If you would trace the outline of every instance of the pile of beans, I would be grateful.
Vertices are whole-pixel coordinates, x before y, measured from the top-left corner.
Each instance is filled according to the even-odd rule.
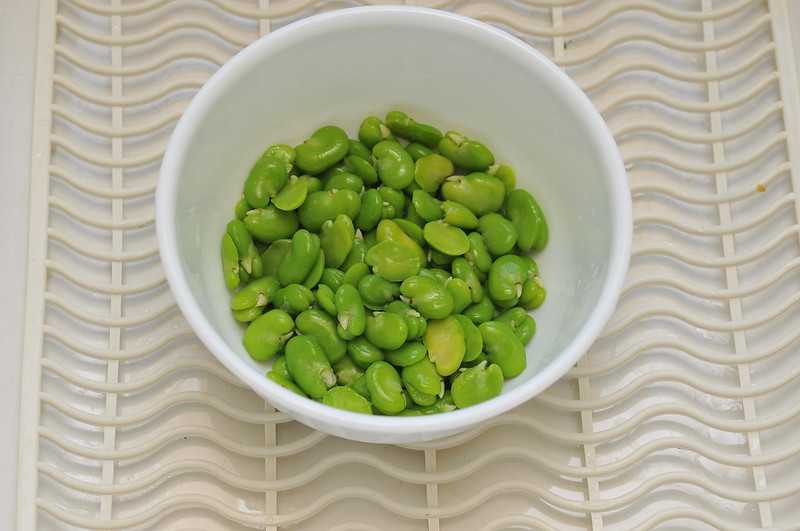
[[[500,395],[504,380],[518,376],[526,367],[525,345],[534,337],[536,325],[528,311],[540,307],[546,294],[531,253],[541,251],[548,242],[548,227],[540,206],[528,191],[516,188],[515,171],[508,165],[495,163],[494,155],[484,144],[452,130],[445,134],[431,125],[420,123],[399,111],[390,111],[384,121],[371,115],[362,122],[355,141],[339,127],[327,125],[297,147],[279,144],[269,147],[253,166],[222,240],[222,263],[226,286],[234,293],[229,303],[235,319],[247,324],[242,341],[247,351],[257,361],[275,360],[266,377],[287,389],[336,408],[367,414],[412,415],[439,413],[473,405]]]

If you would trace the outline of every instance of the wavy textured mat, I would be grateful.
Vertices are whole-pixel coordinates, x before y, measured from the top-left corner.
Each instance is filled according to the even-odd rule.
[[[633,264],[618,312],[588,356],[546,394],[477,430],[450,439],[408,448],[364,445],[330,438],[290,421],[237,382],[204,351],[177,311],[159,267],[153,223],[153,194],[163,147],[180,112],[211,73],[243,45],[296,19],[354,3],[301,0],[42,0],[36,100],[20,492],[19,529],[305,529],[309,530],[694,529],[800,528],[800,398],[798,353],[800,322],[800,181],[798,175],[800,109],[784,0],[442,1],[427,3],[491,22],[523,38],[559,63],[590,95],[614,130],[628,166],[636,223]]]

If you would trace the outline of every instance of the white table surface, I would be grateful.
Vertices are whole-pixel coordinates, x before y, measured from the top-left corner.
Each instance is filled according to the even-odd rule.
[[[20,373],[24,325],[25,275],[27,249],[28,195],[34,74],[37,36],[38,1],[33,0],[0,0],[0,232],[0,334],[0,454],[0,530],[13,530],[15,525],[18,405]],[[795,48],[800,47],[800,1],[789,2]],[[794,56],[800,73],[800,52]]]

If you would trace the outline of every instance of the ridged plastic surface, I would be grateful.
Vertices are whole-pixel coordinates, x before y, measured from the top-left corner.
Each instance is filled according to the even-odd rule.
[[[800,379],[800,213],[798,169],[798,97],[784,1],[690,0],[427,2],[504,27],[554,59],[587,91],[614,131],[629,170],[636,222],[632,267],[617,313],[588,356],[546,394],[472,432],[413,448],[358,444],[325,436],[288,420],[224,371],[194,338],[173,302],[159,265],[153,222],[153,196],[161,154],[175,121],[204,80],[243,45],[298,18],[354,3],[295,0],[110,0],[42,0],[38,56],[20,472],[19,529],[305,529],[309,530],[692,529],[800,528]]]

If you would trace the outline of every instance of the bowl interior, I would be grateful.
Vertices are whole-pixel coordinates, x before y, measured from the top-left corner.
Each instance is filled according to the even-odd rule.
[[[535,60],[521,48],[510,52],[509,40],[467,23],[446,24],[437,16],[383,16],[361,13],[356,17],[341,16],[297,30],[276,33],[269,44],[256,43],[257,52],[240,55],[212,84],[183,127],[174,166],[177,177],[173,219],[179,263],[199,310],[228,346],[231,352],[262,378],[266,367],[251,360],[241,345],[242,327],[233,320],[227,306],[229,295],[222,280],[218,244],[252,162],[272,143],[299,143],[317,127],[329,123],[343,126],[354,138],[361,119],[370,114],[381,116],[394,107],[444,129],[455,129],[486,142],[499,160],[515,166],[519,184],[537,196],[550,222],[550,246],[536,258],[549,293],[546,304],[535,313],[539,330],[528,348],[528,369],[505,385],[504,394],[542,375],[581,331],[599,301],[612,260],[615,231],[609,172],[617,155],[608,151],[607,138],[572,93],[566,94],[564,82],[545,61]]]

